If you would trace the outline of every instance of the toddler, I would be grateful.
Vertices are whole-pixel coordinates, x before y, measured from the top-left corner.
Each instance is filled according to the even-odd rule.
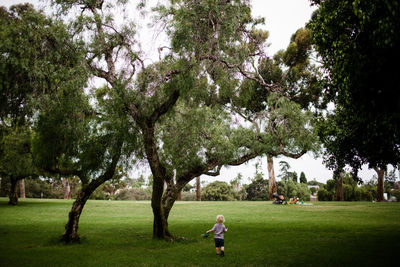
[[[221,255],[221,257],[224,257],[224,232],[227,232],[228,230],[223,223],[225,222],[225,219],[223,215],[217,215],[216,220],[217,223],[214,226],[214,227],[206,232],[207,234],[211,232],[214,232],[214,238],[216,250],[217,255]],[[221,249],[221,253],[220,251]]]

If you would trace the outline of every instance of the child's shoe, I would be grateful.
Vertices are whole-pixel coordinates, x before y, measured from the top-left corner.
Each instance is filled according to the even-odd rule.
[[[221,251],[221,257],[224,257],[224,251]]]

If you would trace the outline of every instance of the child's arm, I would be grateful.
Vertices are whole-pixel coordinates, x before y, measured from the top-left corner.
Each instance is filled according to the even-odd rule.
[[[206,232],[207,233],[214,232],[214,229],[211,229]]]
[[[226,228],[225,227],[224,232],[227,232],[228,230],[228,228]]]

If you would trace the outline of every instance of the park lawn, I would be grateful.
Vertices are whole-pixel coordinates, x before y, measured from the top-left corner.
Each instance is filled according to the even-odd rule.
[[[400,250],[400,203],[334,202],[318,202],[311,206],[297,205],[273,205],[269,202],[177,202],[171,212],[169,221],[170,231],[179,236],[185,236],[187,240],[173,243],[152,240],[152,215],[150,201],[104,201],[92,200],[87,203],[81,217],[79,231],[81,238],[81,244],[65,245],[58,241],[62,233],[72,201],[36,199],[22,199],[17,207],[7,206],[7,198],[0,198],[0,266],[170,266],[174,265],[189,266],[380,266],[396,264]],[[230,229],[225,235],[225,244],[226,256],[222,258],[216,256],[212,237],[205,239],[200,235],[213,226],[217,214],[223,214],[226,219],[225,225]]]

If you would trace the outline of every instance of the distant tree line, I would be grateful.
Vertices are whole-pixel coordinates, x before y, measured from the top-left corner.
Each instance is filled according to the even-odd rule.
[[[268,191],[269,185],[269,179],[264,179],[262,173],[257,172],[254,177],[250,179],[251,183],[241,185],[237,178],[233,179],[230,184],[223,181],[215,181],[206,185],[201,188],[201,200],[206,201],[269,201],[269,195]],[[297,177],[295,172],[288,171],[280,175],[281,181],[276,182],[277,186],[277,193],[284,196],[287,201],[290,197],[295,197],[302,201],[310,201],[310,197],[313,195],[317,197],[319,201],[335,201],[337,193],[337,177],[327,180],[326,184],[313,180],[307,181],[304,172],[301,172],[302,179],[298,181],[293,177]],[[89,199],[104,200],[151,200],[152,190],[151,186],[152,180],[151,176],[146,180],[142,175],[138,178],[130,178],[116,179],[105,183],[96,189]],[[38,179],[25,179],[25,196],[28,198],[53,198],[60,199],[65,198],[64,191],[64,186],[60,179]],[[377,198],[377,176],[369,181],[360,185],[355,181],[350,173],[345,173],[343,180],[343,187],[344,201],[375,201]],[[400,186],[395,173],[395,168],[385,175],[384,184],[384,191],[387,195],[387,199],[394,197],[398,202],[400,199]],[[195,201],[196,197],[195,186],[188,184],[182,189],[180,200],[185,201]],[[79,180],[73,178],[68,180],[68,185],[70,188],[70,198],[75,198],[81,187]],[[8,195],[9,183],[5,178],[1,179],[0,196],[4,197]],[[237,176],[242,177],[241,173]]]

